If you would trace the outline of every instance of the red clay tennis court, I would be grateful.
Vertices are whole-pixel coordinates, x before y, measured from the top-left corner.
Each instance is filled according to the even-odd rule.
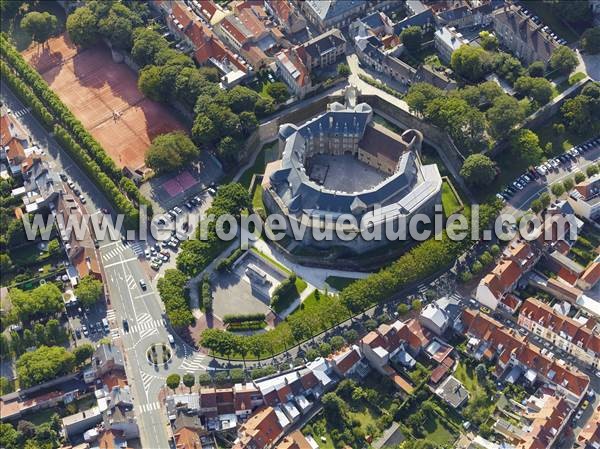
[[[33,46],[24,52],[24,56],[39,72],[61,99],[88,130],[101,144],[119,167],[127,167],[132,170],[141,169],[144,165],[144,155],[151,141],[156,135],[184,128],[167,107],[145,97],[137,88],[137,75],[123,63],[115,63],[112,58],[110,49],[102,45],[79,51],[68,39],[65,34],[48,40],[45,47]]]
[[[170,197],[173,197],[188,190],[200,181],[196,180],[188,170],[185,171],[174,177],[169,179],[161,185]]]

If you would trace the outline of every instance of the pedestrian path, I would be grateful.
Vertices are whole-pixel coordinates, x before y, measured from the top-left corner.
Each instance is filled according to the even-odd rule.
[[[158,333],[158,328],[163,325],[162,319],[154,319],[150,314],[146,313],[141,313],[136,321],[136,323],[130,326],[130,332],[139,334],[141,339],[145,338]]]
[[[126,242],[126,246],[127,246],[132,249],[133,252],[138,256],[143,255],[146,247],[146,244],[142,242],[138,241],[133,241],[129,242]]]
[[[143,404],[139,407],[141,412],[142,413],[154,411],[159,409],[161,404],[157,401],[149,403]]]
[[[149,390],[150,386],[155,378],[155,377],[142,371],[141,372],[141,377],[144,391],[146,394]]]
[[[114,328],[110,330],[111,337],[113,341],[118,339],[119,337],[120,339],[120,332],[118,328]]]
[[[24,108],[17,111],[13,111],[12,114],[15,118],[19,118],[31,112],[31,108],[29,107],[25,108]]]
[[[206,368],[205,361],[206,361],[204,355],[200,354],[195,354],[193,357],[184,359],[179,369],[185,370],[194,371],[202,370]]]

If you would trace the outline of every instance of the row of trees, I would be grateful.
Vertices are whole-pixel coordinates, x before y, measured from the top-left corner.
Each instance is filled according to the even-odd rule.
[[[176,269],[168,269],[162,278],[158,280],[157,287],[165,306],[167,316],[174,327],[179,328],[184,328],[191,324],[193,320],[193,316],[191,312],[186,292],[186,288],[188,277],[183,273]]]
[[[1,337],[3,341],[2,346],[2,353],[7,355],[12,351],[16,356],[20,356],[29,348],[45,345],[48,346],[62,345],[68,342],[69,336],[67,331],[60,323],[57,319],[52,318],[48,320],[45,325],[39,322],[34,324],[32,329],[24,329],[22,333],[11,331],[9,340],[4,335]]]
[[[55,413],[48,421],[36,426],[31,422],[24,420],[20,420],[15,428],[11,423],[0,423],[0,447],[8,449],[55,449],[61,446],[61,438],[60,434],[62,427],[59,415]]]
[[[131,49],[134,29],[142,25],[149,16],[148,4],[140,2],[130,2],[126,4],[121,2],[106,2],[93,0],[88,2],[83,6],[76,9],[67,19],[66,27],[72,42],[81,47],[88,47],[95,44],[101,38],[107,40],[113,47],[127,51]]]
[[[24,101],[28,102],[41,118],[43,123],[48,126],[55,122],[54,131],[60,130],[63,138],[62,143],[68,144],[67,149],[80,165],[96,182],[110,200],[112,200],[118,210],[126,216],[126,225],[130,226],[137,223],[137,211],[130,200],[145,204],[150,208],[150,203],[140,193],[136,186],[129,179],[123,180],[124,176],[104,150],[49,87],[43,79],[22,57],[3,36],[0,36],[0,51],[4,59],[13,70],[13,75],[18,77],[22,80],[22,84],[14,82],[10,84],[19,85],[16,90]],[[46,109],[40,109],[36,102],[29,103],[32,97],[23,90],[23,84],[30,88],[31,92]],[[119,189],[120,185],[127,185],[129,198],[125,197]],[[11,71],[3,69],[3,73]]]
[[[505,53],[485,50],[484,48],[464,45],[453,52],[451,59],[451,65],[454,72],[463,78],[471,82],[478,82],[494,70],[502,77],[512,84],[521,76],[525,75],[525,70],[517,59]],[[568,75],[578,66],[578,60],[576,54],[569,48],[565,46],[560,46],[553,51],[548,66],[562,75]],[[484,37],[484,45],[489,49],[494,51],[497,47],[497,41],[490,37]],[[540,63],[536,63],[534,71],[539,71]]]

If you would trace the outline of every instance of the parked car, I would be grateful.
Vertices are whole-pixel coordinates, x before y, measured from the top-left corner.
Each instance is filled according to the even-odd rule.
[[[80,339],[82,335],[80,329],[75,329],[75,334],[77,339]]]
[[[174,345],[175,343],[174,338],[172,334],[168,334],[168,340],[171,345]]]
[[[187,209],[191,211],[193,208],[193,204],[189,201],[184,204]]]

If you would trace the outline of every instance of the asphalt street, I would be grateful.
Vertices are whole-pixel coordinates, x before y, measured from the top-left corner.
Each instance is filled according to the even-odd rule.
[[[211,357],[195,351],[176,336],[171,359],[167,365],[154,366],[147,361],[146,353],[153,344],[168,344],[169,327],[164,318],[163,305],[141,262],[145,245],[141,242],[124,243],[120,240],[112,241],[107,238],[99,242],[99,252],[105,271],[105,280],[109,295],[107,316],[110,322],[110,337],[124,349],[128,379],[133,391],[135,410],[141,433],[142,448],[169,448],[169,429],[166,416],[159,404],[158,395],[165,382],[166,376],[171,373],[199,372],[208,369]],[[49,159],[56,170],[64,172],[77,183],[87,199],[86,209],[90,215],[97,215],[102,208],[110,208],[110,203],[46,131],[7,88],[2,83],[1,100],[14,111],[19,111],[19,120],[39,147],[45,150]],[[507,205],[516,214],[521,213],[542,190],[546,189],[545,185],[531,183]],[[596,149],[576,163],[582,169],[600,157],[600,149]],[[548,181],[555,182],[573,174],[562,169],[558,173],[550,176]],[[296,347],[290,351],[286,357],[280,356],[277,360],[290,359],[297,355],[300,348]],[[367,311],[366,316],[373,316],[378,309],[374,308]],[[123,330],[123,320],[128,320],[129,332]],[[345,327],[353,324],[351,319],[339,327]],[[326,334],[315,339],[315,344],[322,338],[328,338]],[[143,290],[139,281],[144,281],[147,287]]]

